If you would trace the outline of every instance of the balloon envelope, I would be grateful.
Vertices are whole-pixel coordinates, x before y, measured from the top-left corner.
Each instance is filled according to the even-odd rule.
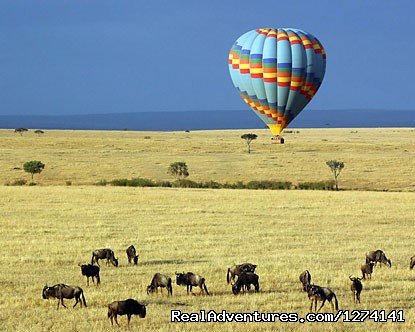
[[[274,29],[266,28],[249,31],[238,38],[230,50],[228,62],[230,75],[235,86],[243,99],[266,124],[274,135],[279,135],[282,130],[298,115],[314,96],[321,84],[325,73],[326,63],[326,54],[322,45],[314,36],[301,30],[289,28],[280,28]]]

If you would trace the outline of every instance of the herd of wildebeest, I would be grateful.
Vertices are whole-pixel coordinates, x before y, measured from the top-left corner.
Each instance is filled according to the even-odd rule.
[[[259,277],[255,272],[257,265],[250,263],[244,263],[228,268],[226,277],[227,283],[231,285],[232,293],[236,295],[242,292],[249,292],[253,285],[256,293],[260,290]],[[299,277],[303,291],[307,293],[308,297],[311,302],[310,309],[318,312],[328,300],[334,310],[338,310],[338,300],[333,290],[327,287],[322,287],[311,283],[311,273],[306,269]],[[366,253],[365,262],[361,267],[362,277],[349,276],[354,302],[360,304],[360,297],[363,287],[361,280],[370,279],[376,265],[384,264],[391,267],[391,261],[381,249]],[[58,298],[57,310],[60,304],[66,308],[63,299],[75,299],[74,308],[78,303],[86,307],[86,301],[81,287],[62,284],[57,284],[53,286],[44,286],[42,293],[43,299]],[[80,264],[81,274],[87,278],[87,286],[90,278],[99,285],[101,281],[99,260],[106,259],[106,265],[118,266],[118,260],[111,249],[106,248],[93,251],[90,264]],[[142,318],[146,317],[146,305],[134,299],[128,299],[123,301],[114,301],[108,305],[108,316],[113,326],[113,319],[118,326],[117,315],[127,315],[128,325],[133,314]],[[200,287],[200,294],[210,295],[205,282],[205,278],[200,275],[190,272],[176,273],[176,285],[187,287],[187,294],[192,293],[192,287]],[[166,288],[168,297],[173,295],[172,280],[170,276],[159,273],[155,273],[150,283],[147,287],[147,294],[161,291]],[[137,265],[139,257],[134,246],[130,245],[126,251],[128,263]],[[415,255],[410,260],[410,269],[415,268]],[[323,302],[317,311],[317,305],[318,301]]]

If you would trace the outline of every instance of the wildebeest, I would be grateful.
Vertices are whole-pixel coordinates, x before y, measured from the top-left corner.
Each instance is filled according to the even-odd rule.
[[[90,276],[92,278],[92,282],[94,283],[94,279],[95,277],[97,281],[97,285],[101,284],[100,283],[100,274],[99,276],[100,269],[99,267],[91,264],[79,264],[79,265],[81,268],[81,274],[87,277],[87,284],[89,287],[89,280]]]
[[[138,255],[136,254],[136,250],[134,246],[132,245],[126,249],[126,252],[129,264],[130,263],[132,263],[132,260],[136,266],[138,262]]]
[[[83,291],[80,287],[76,286],[69,286],[65,284],[56,284],[56,285],[49,287],[46,284],[42,292],[42,299],[48,299],[51,297],[58,299],[57,310],[59,307],[60,302],[66,309],[66,306],[63,301],[63,299],[71,299],[75,298],[76,301],[73,307],[75,307],[79,301],[82,307],[82,303],[86,308],[87,306],[86,301],[84,296]]]
[[[385,253],[381,250],[377,250],[375,251],[371,251],[367,253],[366,254],[366,263],[373,262],[375,263],[375,267],[379,261],[380,264],[378,265],[380,266],[380,268],[382,263],[390,267],[391,267],[391,260],[386,257]]]
[[[331,305],[333,310],[338,310],[338,302],[337,298],[335,294],[330,288],[317,286],[318,285],[314,285],[310,284],[312,285],[308,285],[307,290],[308,296],[311,301],[310,312],[312,311],[313,303],[314,301],[315,307],[315,312],[317,309],[317,301],[322,301],[322,303],[320,307],[317,312],[319,312],[324,305],[326,301],[329,301]],[[333,303],[332,301],[334,297],[334,306],[333,308]]]
[[[99,259],[106,259],[106,263],[108,266],[110,261],[116,268],[118,265],[118,259],[115,258],[115,254],[114,253],[111,249],[105,248],[106,249],[101,249],[95,250],[92,254],[91,262],[92,266],[95,262],[99,267]]]
[[[119,326],[117,319],[117,315],[127,315],[128,325],[129,325],[132,315],[137,315],[141,318],[146,318],[146,306],[133,299],[128,299],[123,301],[115,301],[108,305],[108,317],[111,321],[112,326],[113,324],[113,318],[118,326]]]
[[[155,292],[157,292],[159,286],[161,290],[164,288],[166,288],[168,292],[168,295],[172,295],[172,279],[168,276],[158,273],[156,273],[153,277],[153,278],[150,284],[147,288],[147,294]]]
[[[370,263],[366,263],[361,266],[362,278],[365,279],[366,279],[366,274],[370,280],[371,279],[371,275],[373,272],[374,267],[375,263],[372,261],[368,262]]]
[[[242,263],[244,264],[235,265],[229,268],[228,267],[227,276],[227,281],[228,285],[232,280],[233,282],[235,281],[235,277],[240,275],[243,272],[255,272],[257,265],[256,265],[249,263]]]
[[[362,278],[354,277],[353,278],[350,274],[349,279],[352,281],[351,290],[353,293],[354,302],[356,303],[360,303],[360,295],[362,291],[363,287],[362,283],[361,282]]]
[[[415,265],[415,256],[412,256],[410,260],[410,269],[413,269]]]
[[[232,291],[234,295],[237,295],[245,285],[247,289],[250,289],[250,284],[254,285],[255,289],[255,292],[259,292],[259,276],[256,274],[252,272],[242,272],[238,277],[237,281],[236,282],[232,287]]]
[[[307,286],[311,284],[311,274],[307,269],[300,274],[299,279],[303,286],[303,290],[306,291],[307,291]]]
[[[199,275],[195,274],[191,272],[184,273],[177,273],[176,271],[176,281],[177,285],[186,285],[187,290],[187,294],[192,291],[192,286],[196,286],[200,287],[202,295],[204,292],[208,295],[210,294],[209,293],[205,283],[205,278]]]

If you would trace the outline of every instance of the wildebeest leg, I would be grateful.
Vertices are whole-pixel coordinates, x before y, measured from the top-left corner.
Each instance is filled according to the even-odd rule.
[[[79,300],[79,296],[76,296],[75,299],[76,301],[74,305],[73,304],[73,308],[78,304]],[[82,307],[82,302],[81,305]]]
[[[311,300],[310,310],[308,311],[312,312],[313,305],[314,299],[311,299]]]
[[[117,320],[117,315],[115,312],[114,317],[114,319],[117,325],[119,326],[119,324]]]
[[[128,324],[129,325],[131,318],[131,314],[127,314],[127,318]]]
[[[63,307],[67,308],[65,304],[64,303],[63,298],[61,298],[61,303]]]
[[[326,299],[323,299],[322,303],[320,307],[317,312],[319,312],[324,305],[326,301]]]
[[[113,314],[112,312],[110,316],[111,324],[113,327]]]
[[[89,276],[87,276],[87,286],[89,286]]]

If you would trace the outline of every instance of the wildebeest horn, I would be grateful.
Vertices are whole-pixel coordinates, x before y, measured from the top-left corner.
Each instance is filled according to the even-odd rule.
[[[351,277],[353,276],[351,275],[349,275],[349,279],[353,281],[353,279],[356,279]]]

